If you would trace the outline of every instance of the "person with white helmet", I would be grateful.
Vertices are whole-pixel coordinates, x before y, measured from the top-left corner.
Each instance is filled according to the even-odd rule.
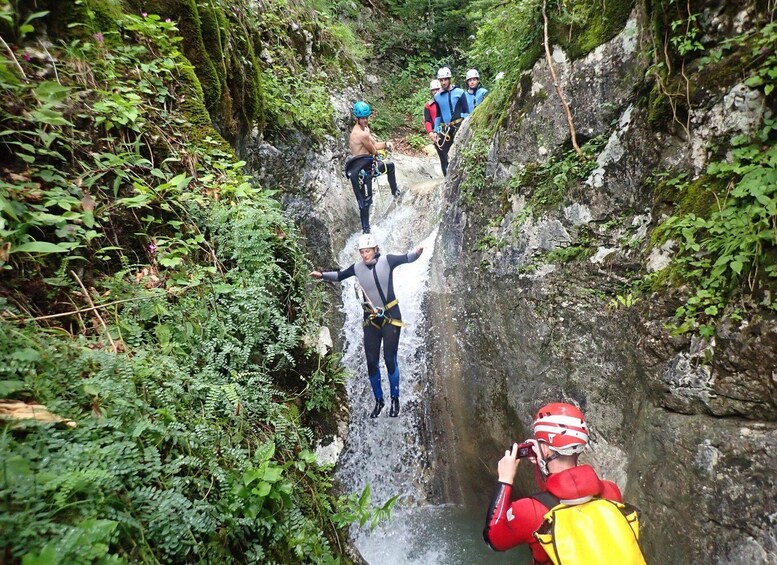
[[[480,76],[478,70],[473,68],[467,71],[466,78],[467,87],[466,94],[470,114],[480,104],[485,96],[488,92],[488,90],[480,85]]]
[[[443,174],[447,176],[448,162],[448,153],[461,123],[469,114],[469,109],[465,92],[451,83],[452,73],[448,67],[442,67],[438,70],[437,77],[441,85],[440,91],[434,96],[439,112],[435,119],[434,130],[435,134],[434,139],[440,150],[439,154]]]
[[[581,410],[572,404],[558,402],[545,405],[539,409],[533,421],[533,438],[520,446],[515,442],[498,463],[497,467],[499,484],[488,511],[484,533],[484,539],[491,548],[498,551],[504,551],[523,544],[529,544],[535,563],[549,563],[550,559],[534,534],[543,523],[545,514],[558,503],[578,504],[595,497],[621,502],[622,496],[618,486],[613,482],[600,479],[596,472],[591,466],[578,464],[578,458],[589,442],[588,425]],[[544,481],[544,491],[530,496],[511,501],[512,485],[522,457],[535,462]]]
[[[440,81],[437,79],[433,79],[430,83],[431,96],[429,101],[427,101],[424,107],[424,124],[427,135],[433,142],[442,166],[444,157],[439,146],[435,143],[437,134],[434,132],[435,120],[439,112],[439,108],[434,98],[436,94],[440,91],[441,87]]]
[[[369,105],[363,101],[357,101],[353,107],[352,112],[356,122],[350,135],[349,142],[351,156],[345,163],[345,176],[350,180],[359,207],[362,230],[365,234],[370,232],[369,213],[373,195],[372,183],[373,177],[386,173],[391,192],[394,197],[401,196],[396,179],[395,166],[393,162],[379,158],[378,150],[392,150],[392,145],[388,142],[379,142],[372,136],[368,123],[372,111]]]
[[[361,293],[364,312],[363,322],[364,336],[364,345],[368,374],[375,400],[375,406],[369,417],[377,418],[385,405],[380,369],[380,349],[383,344],[383,356],[389,380],[391,402],[389,417],[397,417],[400,411],[399,396],[399,369],[397,356],[400,333],[403,326],[399,305],[394,291],[393,272],[398,266],[416,261],[423,251],[423,247],[418,247],[404,254],[381,254],[375,237],[371,234],[364,234],[360,236],[358,244],[361,260],[340,271],[325,271],[315,270],[310,273],[312,277],[334,282],[356,276]]]

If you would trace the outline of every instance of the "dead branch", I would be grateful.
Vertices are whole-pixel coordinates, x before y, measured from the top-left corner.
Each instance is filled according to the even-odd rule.
[[[114,352],[114,353],[118,353],[118,348],[111,336],[108,328],[102,317],[99,313],[93,302],[89,293],[77,274],[71,270],[71,274],[78,283],[91,307],[91,310],[94,310],[96,316],[100,322],[106,334]]]
[[[549,67],[554,87],[558,95],[565,112],[569,127],[572,144],[577,154],[582,158],[583,154],[577,142],[576,136],[576,132],[572,115],[567,101],[558,81],[553,63],[549,45],[548,28],[548,18],[546,12],[546,8],[547,0],[543,0],[542,10],[544,22],[544,44],[546,60]]]
[[[35,317],[25,318],[20,317],[17,321],[28,322],[37,321],[74,315],[106,308],[114,305],[153,298],[153,296],[145,296],[143,297],[138,297],[119,300],[97,305],[87,308],[78,309],[62,313],[48,315]]]
[[[0,401],[0,420],[34,420],[42,422],[60,422],[74,429],[77,425],[75,421],[67,419],[52,413],[44,406],[39,404],[28,404],[18,401]]]

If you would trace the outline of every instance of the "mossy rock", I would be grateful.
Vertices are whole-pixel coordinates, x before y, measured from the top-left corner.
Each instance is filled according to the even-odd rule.
[[[719,199],[725,197],[726,183],[719,179],[707,176],[702,176],[690,182],[673,185],[670,181],[659,182],[654,191],[654,205],[661,203],[668,203],[673,205],[674,215],[681,215],[694,214],[701,217],[706,217],[717,207]]]
[[[673,115],[672,106],[669,98],[661,89],[656,82],[647,98],[647,105],[648,109],[647,122],[650,127],[654,130],[665,131],[673,119]]]
[[[212,14],[208,8],[205,12],[206,16],[203,22],[196,0],[127,0],[128,7],[132,10],[158,14],[162,18],[170,18],[176,21],[181,35],[184,39],[183,44],[183,52],[194,66],[202,88],[206,106],[209,111],[221,108],[222,78],[219,74],[218,67],[209,53],[216,47],[212,45],[206,47],[203,32],[203,28],[212,32]],[[220,45],[217,51],[217,55],[221,54]]]
[[[622,31],[635,4],[635,0],[628,0],[624,2],[616,2],[609,0],[571,3],[568,10],[560,13],[555,10],[549,11],[549,35],[551,43],[560,45],[568,56],[573,60],[581,58],[610,40]]]
[[[692,106],[705,103],[710,97],[710,92],[723,89],[728,90],[734,85],[742,81],[743,77],[742,71],[748,64],[746,55],[750,49],[746,47],[730,54],[720,61],[707,64],[695,73],[693,66],[688,70],[695,78],[689,82],[688,93]]]
[[[230,4],[228,11],[221,2],[200,4],[193,0],[127,0],[130,9],[156,13],[164,18],[170,17],[177,22],[183,40],[183,52],[193,65],[201,88],[205,107],[212,121],[217,122],[224,135],[233,140],[250,128],[261,114],[263,108],[260,79],[261,71],[256,54],[256,48],[251,38],[261,31],[249,29],[246,23],[250,21],[244,12],[247,8],[240,3]]]
[[[104,33],[118,29],[117,23],[124,13],[121,0],[103,0],[96,2],[77,4],[71,0],[48,0],[42,4],[38,3],[37,8],[32,1],[22,11],[49,11],[48,15],[43,19],[46,25],[49,36],[58,38],[71,37],[90,38],[94,33]]]

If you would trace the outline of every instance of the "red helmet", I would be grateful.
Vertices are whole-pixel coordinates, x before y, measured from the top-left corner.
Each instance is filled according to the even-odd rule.
[[[533,423],[533,429],[534,437],[539,441],[547,443],[551,449],[562,455],[569,455],[578,454],[583,451],[589,440],[588,426],[581,411],[573,405],[565,403],[551,403],[539,409]]]

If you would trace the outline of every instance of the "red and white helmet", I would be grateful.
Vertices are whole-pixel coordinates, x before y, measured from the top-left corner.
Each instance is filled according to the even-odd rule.
[[[552,450],[562,455],[570,455],[582,453],[589,440],[588,427],[582,412],[573,405],[565,403],[551,403],[539,409],[533,423],[533,434],[537,440],[547,443]]]

